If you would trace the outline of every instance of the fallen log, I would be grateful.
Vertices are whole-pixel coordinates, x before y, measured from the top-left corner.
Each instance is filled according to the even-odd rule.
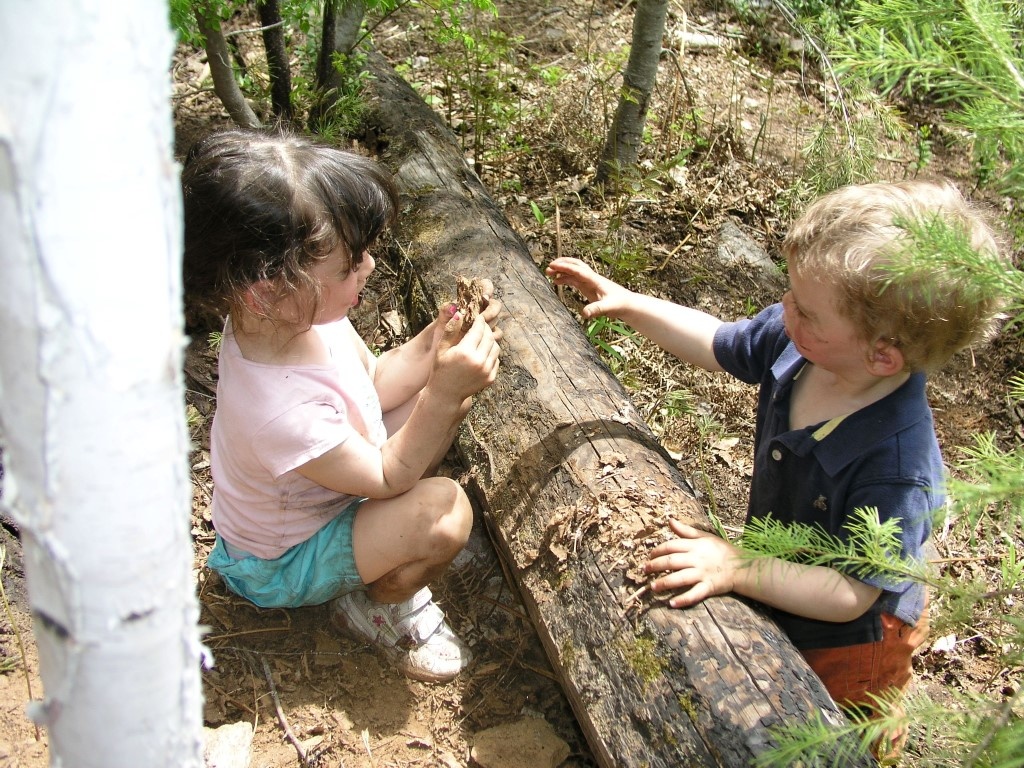
[[[843,716],[793,646],[770,620],[740,599],[719,596],[688,610],[672,610],[643,594],[637,564],[651,544],[663,537],[667,518],[674,515],[706,528],[709,521],[676,466],[638,415],[627,392],[600,359],[460,153],[452,133],[380,56],[373,54],[370,127],[382,160],[393,170],[403,195],[403,210],[395,238],[402,258],[409,262],[411,317],[433,318],[439,305],[454,298],[457,275],[491,278],[506,309],[501,372],[497,383],[479,396],[457,440],[490,529],[598,762],[605,767],[745,766],[774,743],[772,727],[807,721],[820,712],[829,723],[843,723]]]

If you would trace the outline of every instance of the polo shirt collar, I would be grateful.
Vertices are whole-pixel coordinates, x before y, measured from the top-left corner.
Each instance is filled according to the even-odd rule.
[[[833,476],[875,446],[927,417],[927,409],[922,409],[919,404],[925,401],[926,376],[917,371],[902,385],[884,398],[855,412],[810,429],[784,433],[780,436],[790,449],[802,453],[813,451],[823,469]],[[788,398],[794,380],[807,362],[791,342],[771,367],[776,383],[775,397],[783,396]]]

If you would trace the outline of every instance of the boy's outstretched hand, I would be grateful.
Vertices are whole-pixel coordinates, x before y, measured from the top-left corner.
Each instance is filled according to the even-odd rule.
[[[632,292],[611,280],[600,275],[578,258],[562,257],[552,261],[545,270],[547,275],[556,286],[567,285],[575,289],[590,302],[584,307],[581,313],[584,319],[602,316],[620,317],[622,311],[627,308]]]
[[[644,573],[649,574],[659,574],[649,583],[653,592],[685,590],[680,594],[674,596],[668,601],[671,607],[678,608],[692,606],[711,596],[733,592],[736,570],[740,565],[740,554],[738,548],[716,535],[671,519],[669,525],[679,538],[670,540],[655,547],[644,565]]]

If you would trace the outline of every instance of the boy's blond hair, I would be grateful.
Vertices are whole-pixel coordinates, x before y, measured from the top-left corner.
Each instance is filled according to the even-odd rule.
[[[844,186],[815,201],[791,228],[781,247],[789,270],[835,286],[839,312],[851,320],[864,340],[891,340],[902,352],[908,370],[934,371],[942,366],[958,351],[993,334],[997,324],[999,302],[989,291],[981,290],[968,277],[966,271],[937,269],[934,261],[918,269],[912,266],[895,268],[902,256],[914,253],[916,232],[939,223],[983,259],[1000,259],[996,239],[984,216],[948,182],[909,181]]]

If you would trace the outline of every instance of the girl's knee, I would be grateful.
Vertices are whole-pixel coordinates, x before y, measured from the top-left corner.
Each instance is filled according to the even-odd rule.
[[[430,485],[431,507],[431,537],[433,545],[458,552],[468,540],[473,520],[473,510],[470,500],[461,486],[451,478],[435,477],[420,482]]]

